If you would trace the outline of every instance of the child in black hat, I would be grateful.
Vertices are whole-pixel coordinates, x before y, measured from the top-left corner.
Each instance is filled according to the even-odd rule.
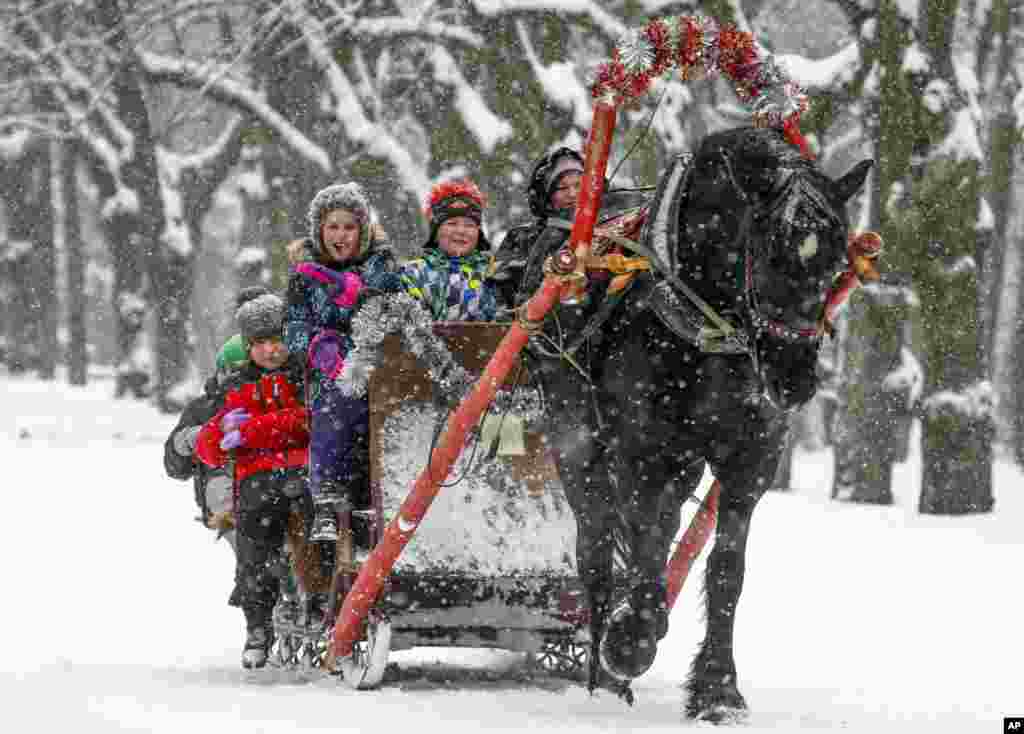
[[[435,320],[464,321],[494,321],[497,308],[496,289],[488,279],[490,245],[482,230],[482,214],[486,201],[480,190],[471,180],[438,183],[431,191],[426,212],[430,222],[430,234],[422,256],[405,264],[401,271],[401,280],[406,292],[422,302]]]

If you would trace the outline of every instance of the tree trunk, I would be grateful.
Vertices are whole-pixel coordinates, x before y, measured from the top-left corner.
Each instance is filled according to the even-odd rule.
[[[143,268],[149,277],[149,293],[155,297],[155,389],[158,407],[169,412],[180,408],[169,399],[170,392],[185,376],[188,364],[187,322],[189,317],[192,276],[192,255],[178,252],[162,241],[165,230],[165,214],[156,155],[156,146],[143,87],[143,73],[128,36],[124,19],[117,0],[97,0],[96,17],[106,32],[105,43],[121,62],[111,84],[120,119],[132,138],[132,158],[123,162],[120,169],[121,186],[114,186],[113,198],[108,200],[109,242],[117,262],[119,255],[128,255],[132,266],[120,268],[116,284],[121,343],[118,395],[130,390],[138,395],[145,394],[145,385],[140,387],[121,379],[122,369],[138,377],[144,368],[144,343],[141,339],[149,306],[141,293]],[[133,197],[133,202],[123,202],[123,197]]]
[[[837,363],[839,371],[838,403],[841,408],[836,415],[832,498],[853,502],[888,505],[894,502],[891,480],[894,463],[905,459],[908,447],[910,395],[906,390],[897,391],[885,388],[887,376],[901,364],[901,349],[911,347],[906,338],[909,333],[901,324],[911,314],[905,292],[896,285],[863,288],[851,301],[839,334],[842,342]],[[876,121],[880,112],[877,100],[872,100],[867,128],[872,134],[872,150],[875,166],[868,180],[861,219],[870,230],[882,231],[882,166],[883,144]]]
[[[1024,310],[1024,227],[1024,168],[1017,159],[1013,179],[1013,191],[1008,212],[1000,308],[996,329],[999,336],[994,358],[995,378],[997,386],[1004,385],[1003,400],[999,407],[1003,414],[1009,445],[1014,446],[1017,463],[1024,464],[1024,396],[1020,388],[1024,381],[1024,319],[1020,318]]]
[[[1012,14],[1008,0],[994,0],[990,11],[992,43],[987,46],[991,74],[983,75],[987,83],[985,89],[994,104],[985,106],[993,111],[988,127],[987,176],[986,197],[992,209],[992,253],[989,277],[982,279],[991,293],[984,303],[991,324],[985,344],[998,402],[996,413],[997,442],[1009,447],[1015,446],[1016,422],[1013,416],[1021,411],[1018,393],[1019,375],[1014,379],[1015,367],[1012,362],[1013,345],[1017,342],[1014,325],[1019,311],[1021,255],[1020,248],[1024,234],[1019,201],[1024,189],[1016,159],[1021,149],[1013,106],[1013,95],[1016,85],[1013,69],[1015,50]]]
[[[87,262],[81,232],[78,198],[78,159],[75,145],[66,145],[65,149],[62,187],[65,222],[64,235],[66,262],[66,298],[68,333],[68,380],[71,385],[87,385],[88,362],[88,337],[86,325],[87,304],[85,275]]]
[[[923,473],[919,509],[920,513],[950,515],[989,512],[995,507],[992,491],[992,448],[995,431],[994,423],[989,414],[972,415],[964,412],[951,403],[943,403],[927,410],[923,420]]]
[[[57,332],[59,307],[57,284],[57,256],[54,227],[53,182],[51,147],[48,140],[41,148],[38,166],[39,178],[32,224],[32,238],[35,243],[34,286],[37,292],[35,300],[38,305],[38,328],[39,376],[45,380],[54,380],[56,371],[56,365],[60,357],[60,349]]]
[[[7,245],[5,255],[10,282],[10,325],[8,365],[13,372],[35,369],[45,379],[52,379],[57,355],[56,335],[52,229],[52,209],[50,199],[50,161],[48,141],[39,138],[26,148],[23,155],[10,162],[3,189],[7,213]]]

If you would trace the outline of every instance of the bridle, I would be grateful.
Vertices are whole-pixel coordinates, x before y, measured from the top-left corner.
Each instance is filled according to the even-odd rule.
[[[733,247],[742,242],[743,252],[743,269],[742,282],[746,329],[752,356],[757,363],[757,345],[764,334],[788,343],[819,347],[824,331],[820,325],[814,328],[802,328],[794,327],[782,321],[764,316],[759,305],[759,295],[753,275],[754,253],[751,243],[750,231],[754,221],[773,208],[777,199],[786,195],[786,191],[780,192],[769,201],[758,203],[752,201],[750,195],[741,187],[736,179],[730,155],[725,151],[719,151],[732,188],[744,206]]]
[[[782,321],[765,317],[759,306],[759,294],[753,275],[754,252],[750,232],[753,222],[772,210],[780,198],[791,194],[789,189],[793,182],[791,177],[783,189],[767,201],[758,203],[751,200],[751,196],[738,184],[728,152],[721,150],[721,156],[733,190],[744,206],[733,247],[741,243],[743,248],[743,264],[742,283],[748,351],[754,372],[761,385],[760,393],[775,407],[784,410],[788,409],[769,388],[770,383],[761,357],[762,337],[768,336],[791,345],[803,345],[818,350],[825,332],[822,321],[814,328],[796,328]],[[826,291],[826,302],[829,295]]]

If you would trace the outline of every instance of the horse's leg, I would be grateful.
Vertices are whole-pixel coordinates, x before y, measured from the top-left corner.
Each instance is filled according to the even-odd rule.
[[[714,722],[726,722],[741,717],[748,707],[738,688],[733,649],[735,615],[742,589],[745,567],[745,552],[752,514],[759,499],[770,485],[778,463],[781,441],[776,449],[759,456],[736,456],[729,459],[730,467],[754,466],[755,470],[741,477],[731,472],[723,472],[715,542],[707,562],[705,577],[706,636],[694,661],[686,687],[689,694],[685,712],[689,717]]]
[[[630,476],[645,478],[644,485],[634,484],[629,499],[623,504],[628,546],[631,552],[629,572],[633,582],[629,594],[613,611],[601,648],[603,663],[608,672],[620,678],[635,678],[647,671],[655,659],[658,642],[667,634],[669,612],[666,599],[665,570],[671,544],[679,529],[681,506],[696,487],[703,474],[704,464],[701,460],[685,468],[678,460],[662,457],[660,459],[631,462]]]
[[[574,440],[572,454],[555,449],[556,461],[569,505],[573,510],[577,528],[576,557],[579,577],[586,591],[590,614],[589,627],[592,642],[589,658],[588,688],[592,691],[600,685],[597,649],[603,633],[610,606],[613,587],[613,567],[616,521],[611,487],[602,453],[597,446],[592,444],[585,449]]]
[[[540,380],[548,397],[548,420],[544,431],[576,523],[577,538],[576,545],[577,573],[586,592],[589,611],[590,653],[588,657],[588,688],[592,692],[603,684],[597,651],[608,615],[613,589],[613,568],[617,520],[614,493],[604,446],[598,441],[593,406],[592,387],[560,364],[541,361],[537,365],[536,375]]]

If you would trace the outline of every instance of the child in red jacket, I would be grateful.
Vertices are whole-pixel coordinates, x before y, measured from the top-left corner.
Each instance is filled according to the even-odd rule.
[[[284,303],[280,297],[268,293],[241,305],[235,316],[250,359],[232,379],[222,409],[200,430],[195,451],[205,464],[216,467],[233,461],[236,499],[238,555],[236,590],[246,619],[247,635],[242,658],[243,668],[264,667],[273,637],[271,614],[278,595],[279,582],[267,564],[283,544],[292,503],[305,499],[309,433],[303,395],[303,359],[289,354],[283,342]]]

